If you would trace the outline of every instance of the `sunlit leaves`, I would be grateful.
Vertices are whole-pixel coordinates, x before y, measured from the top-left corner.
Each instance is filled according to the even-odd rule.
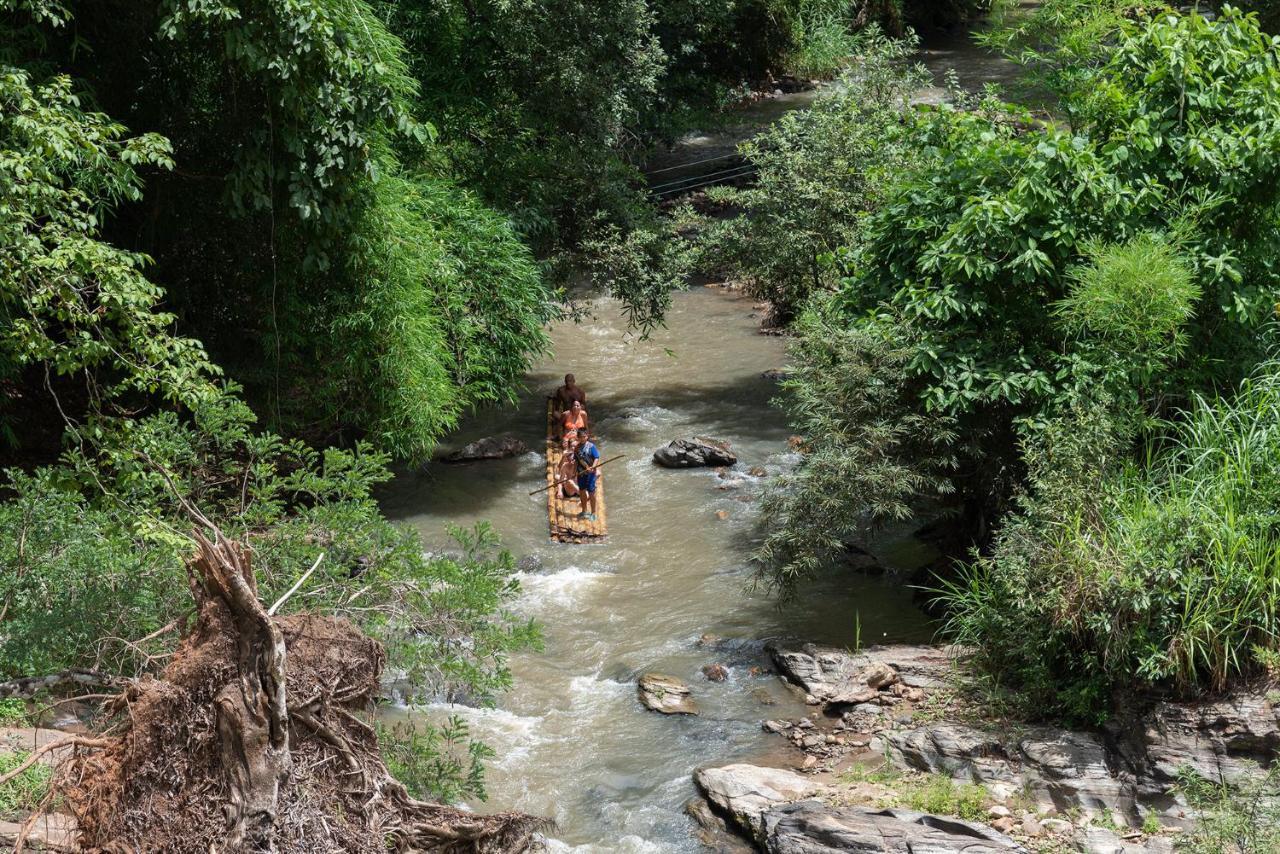
[[[145,256],[119,249],[98,238],[102,220],[116,203],[137,198],[141,183],[134,166],[171,167],[169,143],[154,133],[128,138],[125,129],[101,114],[83,111],[68,79],[60,76],[36,86],[24,71],[0,67],[0,336],[1,360],[15,367],[43,365],[57,375],[85,374],[105,398],[131,390],[191,405],[216,393],[209,379],[217,373],[199,342],[172,334],[173,316],[159,310],[164,291],[144,276]]]

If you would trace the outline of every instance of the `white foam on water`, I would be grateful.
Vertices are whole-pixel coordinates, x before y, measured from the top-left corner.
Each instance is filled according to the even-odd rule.
[[[521,595],[514,609],[523,613],[539,613],[552,607],[562,608],[575,606],[592,586],[601,579],[608,577],[611,573],[571,566],[559,571],[550,573],[532,573],[518,572],[514,576],[521,585]]]
[[[626,835],[611,843],[594,843],[579,845],[571,845],[556,839],[546,839],[546,850],[554,854],[665,854],[674,850],[670,846],[644,839],[634,835]]]
[[[419,707],[429,713],[439,722],[456,715],[467,723],[473,737],[494,747],[498,757],[488,763],[492,766],[505,769],[519,766],[528,759],[534,750],[548,739],[540,732],[544,718],[521,715],[502,708],[483,708],[441,703],[434,703]]]

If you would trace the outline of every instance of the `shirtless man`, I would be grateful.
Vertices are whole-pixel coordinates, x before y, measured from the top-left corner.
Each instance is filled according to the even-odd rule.
[[[573,374],[566,374],[564,385],[558,388],[553,395],[553,415],[558,425],[564,413],[570,409],[575,401],[579,403],[585,408],[587,401],[587,394],[581,387],[577,385]]]

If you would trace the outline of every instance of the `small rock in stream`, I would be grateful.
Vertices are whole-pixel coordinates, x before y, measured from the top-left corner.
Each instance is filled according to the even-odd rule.
[[[687,685],[674,677],[657,673],[645,673],[638,681],[638,693],[640,701],[646,708],[665,714],[680,714],[695,715],[699,713],[696,704],[690,696],[691,692]]]
[[[707,680],[715,682],[723,682],[728,679],[729,673],[726,667],[718,663],[713,663],[702,666],[701,670],[702,674]]]
[[[525,453],[529,450],[524,442],[513,436],[505,435],[497,437],[486,437],[470,443],[458,450],[443,457],[444,461],[453,463],[485,460],[502,459]]]

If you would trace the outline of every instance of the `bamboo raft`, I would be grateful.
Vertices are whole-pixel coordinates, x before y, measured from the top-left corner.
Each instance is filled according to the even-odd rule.
[[[559,498],[555,486],[546,490],[550,536],[553,541],[569,543],[601,543],[607,538],[607,522],[604,489],[604,471],[597,472],[596,494],[597,518],[594,522],[576,517],[581,508],[578,497]],[[548,486],[555,483],[557,471],[562,455],[561,443],[557,440],[553,414],[553,400],[547,400],[546,478]]]

